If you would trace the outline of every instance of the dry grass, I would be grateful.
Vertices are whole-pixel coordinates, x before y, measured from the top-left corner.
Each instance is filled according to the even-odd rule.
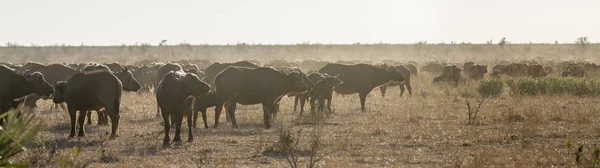
[[[334,96],[334,113],[324,126],[322,139],[326,150],[344,148],[348,151],[333,153],[317,165],[324,167],[375,167],[382,166],[405,167],[479,167],[483,165],[497,167],[548,167],[552,166],[569,167],[575,166],[574,158],[565,147],[566,140],[591,146],[600,144],[599,116],[598,112],[600,99],[557,96],[528,97],[503,95],[497,98],[488,98],[482,106],[477,125],[467,125],[467,112],[461,90],[430,84],[431,78],[425,75],[415,80],[413,97],[398,97],[398,87],[391,88],[387,98],[382,98],[376,88],[367,99],[367,113],[361,113],[357,95]],[[123,97],[121,115],[120,137],[115,140],[109,140],[109,126],[86,126],[86,138],[67,139],[69,128],[66,112],[39,110],[38,114],[44,118],[50,129],[41,133],[30,147],[18,160],[31,163],[37,167],[54,167],[59,165],[58,158],[70,155],[72,146],[81,146],[81,153],[77,160],[81,163],[89,162],[94,167],[165,167],[169,166],[186,167],[288,167],[284,156],[271,155],[265,156],[262,151],[278,139],[278,126],[295,124],[308,130],[314,125],[298,124],[297,113],[292,112],[293,98],[282,101],[282,110],[273,129],[265,130],[262,125],[261,106],[238,106],[238,120],[240,129],[235,130],[226,122],[216,129],[194,129],[195,141],[179,147],[162,148],[161,119],[155,117],[155,101],[152,94],[126,93]],[[309,134],[304,134],[299,145],[300,151],[308,151]],[[49,102],[41,102],[41,109],[49,109]],[[209,113],[209,125],[213,124],[213,114]],[[301,157],[300,163],[304,164],[307,158]],[[187,125],[182,132],[185,140]]]
[[[323,167],[504,167],[576,167],[574,156],[564,143],[569,140],[574,144],[587,144],[584,157],[591,158],[590,148],[600,145],[599,98],[585,98],[570,96],[541,96],[533,97],[503,94],[498,97],[486,98],[478,115],[477,124],[468,125],[465,99],[477,96],[476,83],[470,83],[456,88],[432,84],[433,75],[421,74],[413,82],[413,97],[399,97],[399,87],[389,88],[386,98],[382,98],[377,87],[367,98],[367,113],[360,112],[358,95],[334,96],[333,106],[335,112],[323,127],[322,144],[328,152],[344,147],[345,151],[331,154],[317,165]],[[121,106],[120,138],[109,140],[110,126],[86,126],[86,137],[68,139],[69,125],[67,112],[49,111],[50,101],[42,101],[37,112],[48,126],[29,146],[28,150],[15,159],[29,163],[36,167],[58,167],[60,158],[69,156],[74,146],[81,147],[81,153],[76,160],[81,164],[88,163],[93,167],[289,167],[284,156],[264,154],[264,150],[276,142],[280,126],[294,125],[310,131],[313,126],[298,118],[298,113],[292,111],[293,98],[282,100],[281,111],[272,130],[264,130],[260,105],[248,106],[238,105],[237,118],[240,129],[233,130],[222,114],[220,128],[198,128],[194,130],[194,142],[162,149],[162,119],[154,117],[156,108],[154,97],[151,93],[124,93]],[[539,61],[549,59],[594,59],[600,45],[591,45],[587,52],[580,56],[575,45],[508,45],[502,50],[495,45],[326,45],[258,46],[238,45],[224,46],[176,46],[152,47],[143,52],[140,47],[27,47],[0,47],[0,56],[11,62],[37,61],[42,62],[76,62],[101,61],[132,63],[142,59],[176,60],[187,58],[199,58],[226,61],[245,59],[279,59],[318,58],[335,61],[339,59],[380,61],[385,59],[426,61],[434,59],[455,62],[472,60],[490,65],[501,59],[515,60],[530,59]],[[307,159],[302,153],[309,150],[309,134],[304,133],[299,146],[301,167]],[[214,121],[211,107],[208,114],[210,127]],[[187,126],[183,126],[182,139],[187,137]]]

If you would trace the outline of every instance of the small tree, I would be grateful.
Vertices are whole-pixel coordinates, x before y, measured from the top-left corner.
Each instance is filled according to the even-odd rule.
[[[585,52],[588,47],[590,43],[590,42],[587,36],[581,36],[580,38],[579,36],[575,42],[579,48],[582,53]]]
[[[476,118],[479,111],[483,102],[484,102],[485,98],[486,97],[482,97],[482,99],[478,100],[478,106],[476,108],[471,106],[470,102],[467,98],[466,103],[466,104],[468,112],[468,125],[472,125],[475,124]]]
[[[504,49],[504,45],[507,44],[506,38],[505,37],[501,37],[503,38],[499,41],[498,46],[499,44],[500,48]]]

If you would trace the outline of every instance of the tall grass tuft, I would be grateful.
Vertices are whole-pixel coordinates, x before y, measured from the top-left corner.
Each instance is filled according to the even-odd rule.
[[[561,78],[557,77],[548,77],[546,78],[528,78],[516,79],[507,81],[510,88],[516,94],[533,96],[540,95],[572,95],[582,97],[588,96],[591,97],[595,97],[600,96],[600,79],[589,79],[574,77]]]
[[[12,158],[25,150],[24,146],[29,142],[41,131],[45,128],[35,116],[35,114],[21,114],[18,118],[17,115],[20,112],[16,110],[11,110],[8,112],[1,115],[0,114],[0,118],[8,115],[8,121],[4,125],[0,126],[0,167],[27,167],[28,165],[21,163],[11,163],[10,160]]]

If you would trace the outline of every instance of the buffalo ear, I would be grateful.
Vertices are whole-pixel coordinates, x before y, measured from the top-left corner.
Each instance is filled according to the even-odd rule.
[[[124,67],[124,70],[125,72],[129,70],[128,69],[127,67]]]

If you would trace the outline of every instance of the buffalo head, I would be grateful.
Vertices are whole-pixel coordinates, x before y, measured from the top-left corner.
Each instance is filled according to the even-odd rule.
[[[25,85],[24,86],[26,90],[30,90],[34,93],[43,96],[49,96],[54,92],[52,87],[45,79],[43,75],[39,72],[30,73],[27,71],[24,75],[27,81],[27,84]]]
[[[121,81],[123,88],[124,91],[131,91],[135,92],[139,90],[141,87],[140,83],[134,78],[131,72],[127,68],[123,68],[125,69],[121,72],[115,73],[114,75]]]

